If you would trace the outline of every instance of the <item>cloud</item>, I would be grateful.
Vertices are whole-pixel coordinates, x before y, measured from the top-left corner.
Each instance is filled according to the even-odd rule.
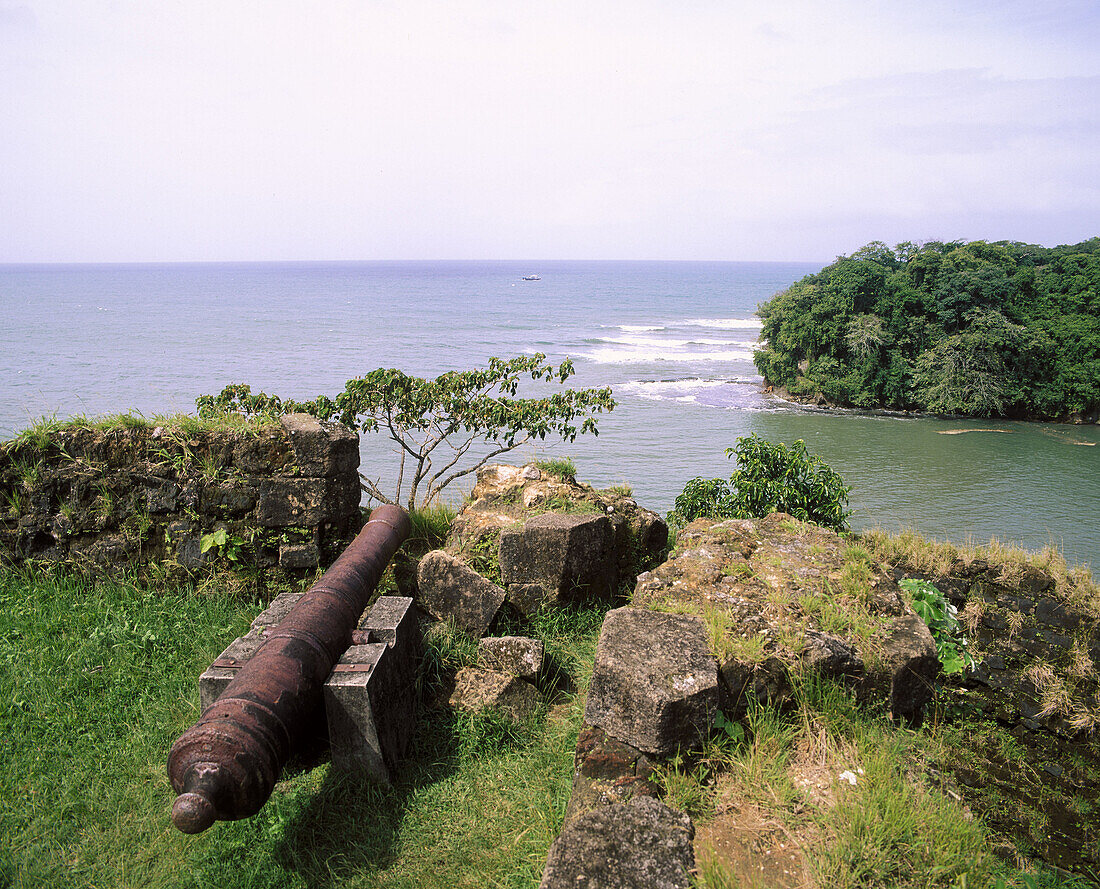
[[[1038,139],[1067,146],[1097,145],[1100,140],[1100,76],[1018,79],[994,76],[987,70],[959,69],[943,71],[910,73],[847,81],[809,94],[799,114],[799,126],[826,129],[841,136],[837,148],[855,139],[883,150],[922,155],[980,154],[1004,150],[1022,141]]]
[[[11,33],[24,33],[34,31],[38,25],[38,18],[30,7],[24,4],[1,3],[0,8],[0,35]]]
[[[799,255],[820,259],[853,249],[864,220],[908,220],[911,238],[934,234],[975,207],[1039,224],[1059,208],[1080,225],[1087,201],[1097,206],[1100,54],[1095,53],[1097,14],[1081,1],[1036,5],[934,0],[922,5],[863,0],[759,5],[714,0],[531,4],[500,0],[445,4],[430,0],[332,0],[322,13],[292,1],[191,0],[185,3],[0,2],[0,34],[34,34],[17,52],[0,52],[0,65],[22,76],[0,78],[0,190],[13,212],[0,219],[0,259],[497,257],[511,255],[753,259]],[[835,218],[835,246],[821,248]]]
[[[791,35],[787,32],[780,29],[770,22],[765,22],[756,26],[754,30],[755,35],[773,43],[789,43],[792,39]]]

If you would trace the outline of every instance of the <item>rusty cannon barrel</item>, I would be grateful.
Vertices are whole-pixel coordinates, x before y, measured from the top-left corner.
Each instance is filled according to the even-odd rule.
[[[255,814],[268,799],[285,763],[322,699],[322,687],[334,665],[351,643],[356,625],[388,562],[411,529],[409,515],[399,507],[386,505],[374,510],[362,531],[268,637],[256,654],[240,670],[221,695],[174,744],[168,757],[168,775],[177,796],[172,809],[172,822],[184,833],[200,833],[217,820],[235,820]]]

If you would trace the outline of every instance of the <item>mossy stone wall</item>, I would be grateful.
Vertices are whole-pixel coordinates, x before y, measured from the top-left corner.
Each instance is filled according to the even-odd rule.
[[[342,425],[324,423],[297,413],[261,428],[225,430],[194,425],[147,428],[72,428],[15,440],[0,447],[0,561],[66,563],[91,567],[173,562],[190,571],[220,559],[244,565],[306,569],[328,564],[360,528],[359,437]]]

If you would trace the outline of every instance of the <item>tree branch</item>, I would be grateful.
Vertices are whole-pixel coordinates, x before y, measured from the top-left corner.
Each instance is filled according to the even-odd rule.
[[[359,473],[360,483],[361,490],[369,494],[374,499],[378,500],[383,503],[392,505],[396,502],[387,497],[380,491],[375,482],[371,480],[361,473]]]
[[[516,449],[532,439],[529,435],[510,445],[504,445],[487,454],[469,468],[453,473],[441,482],[433,485],[434,479],[429,482],[428,495],[425,500],[425,504],[430,503],[432,498],[453,481],[457,479],[476,472],[490,460],[503,453]]]

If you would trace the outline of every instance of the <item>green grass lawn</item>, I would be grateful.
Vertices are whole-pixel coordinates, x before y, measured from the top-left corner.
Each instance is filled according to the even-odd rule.
[[[0,889],[12,887],[448,887],[535,887],[561,822],[571,786],[573,753],[603,609],[547,613],[521,629],[546,641],[555,693],[534,719],[518,726],[494,716],[455,715],[445,707],[422,706],[413,753],[390,789],[336,775],[327,765],[291,767],[260,814],[240,822],[220,822],[200,836],[183,836],[168,821],[173,795],[164,771],[170,745],[198,716],[196,677],[231,639],[245,631],[263,603],[232,594],[199,589],[0,571]],[[792,712],[753,711],[740,728],[716,736],[664,767],[661,778],[669,801],[693,814],[700,829],[743,835],[747,815],[755,814],[764,826],[756,839],[800,852],[805,885],[836,887],[1047,887],[1089,884],[1049,873],[1024,874],[994,859],[991,835],[981,821],[935,788],[927,764],[950,762],[974,744],[973,725],[941,726],[932,718],[919,733],[897,727],[859,708],[839,686],[802,686]],[[423,700],[437,700],[454,668],[472,661],[477,646],[441,626],[428,633]],[[740,875],[729,862],[703,854],[699,882],[706,889],[769,885]],[[836,789],[838,772],[863,768],[858,787]],[[834,788],[826,800],[807,790],[813,781]]]
[[[164,772],[170,744],[198,717],[196,677],[231,639],[245,631],[262,603],[190,589],[165,591],[124,583],[2,572],[0,590],[0,886],[162,886],[271,887],[530,886],[538,882],[549,845],[560,826],[571,783],[572,753],[582,714],[572,697],[525,726],[511,728],[495,719],[456,718],[443,708],[422,712],[414,754],[391,789],[339,778],[326,764],[289,771],[259,815],[241,822],[221,823],[193,838],[177,832],[168,822],[173,795]],[[581,675],[590,663],[601,617],[596,612],[557,627],[549,647],[565,671]],[[464,655],[445,640],[434,645],[435,664]]]

